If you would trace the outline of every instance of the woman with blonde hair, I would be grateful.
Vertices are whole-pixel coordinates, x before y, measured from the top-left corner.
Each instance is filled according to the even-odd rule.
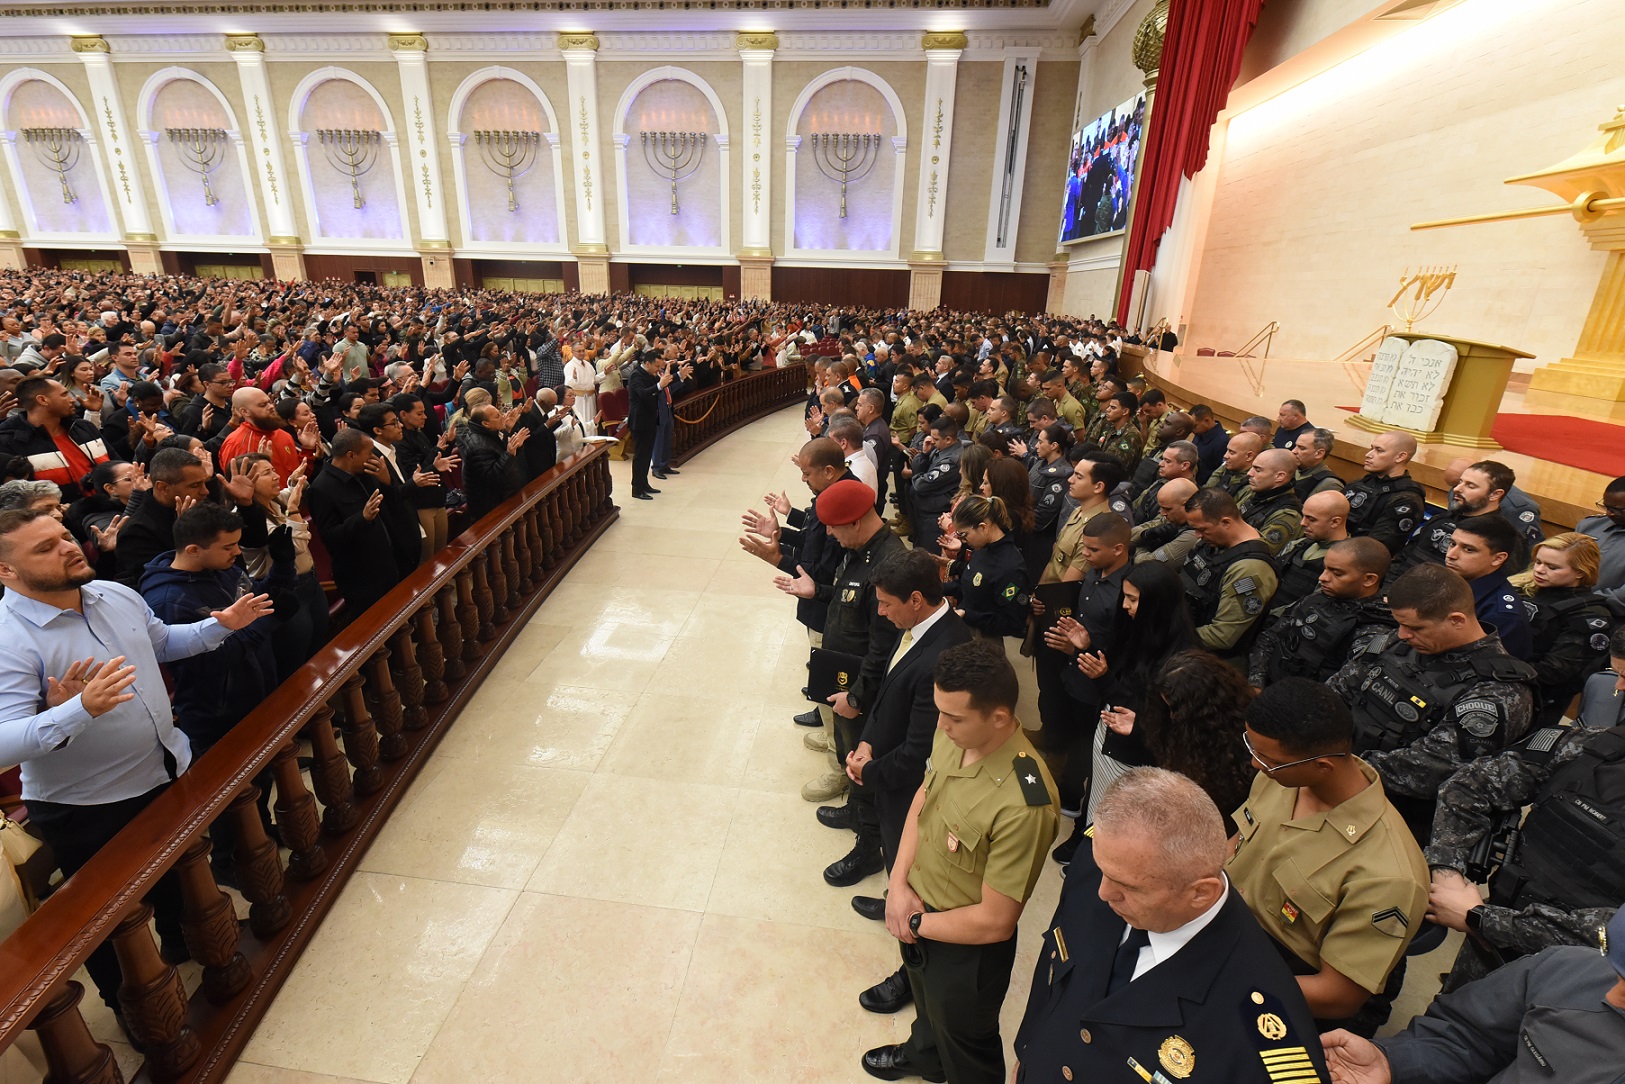
[[[1556,725],[1589,676],[1606,666],[1611,614],[1604,600],[1594,593],[1601,562],[1599,547],[1591,536],[1569,531],[1546,539],[1535,547],[1531,569],[1509,578],[1512,585],[1526,595],[1534,646],[1530,661],[1536,670],[1541,703],[1536,725]]]
[[[956,609],[977,638],[1002,643],[1006,636],[1020,636],[1026,627],[1031,582],[1022,553],[1011,532],[1014,525],[1002,499],[971,493],[960,498],[951,514],[953,528],[970,554],[954,563],[943,593],[955,601]]]

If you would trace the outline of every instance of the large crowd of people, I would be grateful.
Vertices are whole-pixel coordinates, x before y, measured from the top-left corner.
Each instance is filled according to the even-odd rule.
[[[899,941],[899,966],[856,995],[862,1011],[917,1014],[907,1042],[861,1054],[871,1076],[992,1084],[1008,1077],[1000,1020],[1024,904],[1052,858],[1067,875],[1014,1040],[1018,1079],[1185,1079],[1213,1065],[1230,1081],[1528,1080],[1616,1080],[1625,1005],[1625,739],[1625,477],[1607,485],[1597,515],[1552,536],[1508,467],[1491,459],[1453,464],[1449,507],[1431,510],[1408,468],[1417,445],[1403,432],[1373,438],[1360,477],[1344,482],[1326,463],[1335,436],[1292,400],[1228,433],[1207,404],[1181,409],[1117,363],[1136,335],[1097,320],[820,306],[114,276],[34,269],[0,274],[0,616],[14,647],[0,658],[0,767],[19,763],[30,823],[69,876],[328,640],[332,626],[378,602],[447,542],[451,524],[486,515],[599,431],[631,441],[632,498],[654,500],[672,479],[673,406],[685,395],[770,365],[808,368],[807,439],[795,454],[809,498],[774,493],[744,513],[741,546],[772,566],[809,638],[805,740],[828,764],[802,791],[818,821],[853,843],[822,875],[836,889],[884,874],[884,893],[851,900]],[[1413,957],[1449,930],[1466,935],[1439,999],[1404,1031],[1376,1040]],[[177,887],[166,878],[152,893],[165,958],[185,958]],[[117,1011],[118,961],[103,947],[89,963],[101,997]],[[229,834],[217,827],[216,876],[234,877]]]

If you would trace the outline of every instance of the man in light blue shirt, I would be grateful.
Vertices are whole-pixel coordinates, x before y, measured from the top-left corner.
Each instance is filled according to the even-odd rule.
[[[201,622],[171,627],[157,620],[138,593],[115,582],[97,580],[77,542],[54,516],[25,510],[0,511],[0,639],[0,763],[20,763],[31,828],[53,847],[65,877],[82,867],[192,762],[188,738],[175,727],[159,664],[209,651],[272,609],[268,595],[245,596]],[[172,876],[167,876],[151,893],[168,957],[186,958],[179,932],[180,896]],[[105,1001],[115,1007],[120,974],[110,945],[102,945],[86,964]]]

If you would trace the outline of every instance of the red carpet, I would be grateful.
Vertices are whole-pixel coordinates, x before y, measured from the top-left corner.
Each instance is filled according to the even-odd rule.
[[[1498,414],[1492,433],[1493,438],[1511,451],[1614,477],[1625,474],[1625,426],[1568,416],[1513,414]]]

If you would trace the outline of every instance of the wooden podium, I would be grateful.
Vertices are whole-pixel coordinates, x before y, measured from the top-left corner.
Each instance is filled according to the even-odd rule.
[[[1411,433],[1420,444],[1443,444],[1497,451],[1502,447],[1492,438],[1491,434],[1514,362],[1534,355],[1514,348],[1450,336],[1412,331],[1393,333],[1392,337],[1411,343],[1421,340],[1436,340],[1453,346],[1457,353],[1456,367],[1444,391],[1436,423],[1427,431],[1387,422],[1360,413],[1348,419],[1354,427],[1371,432],[1401,431]]]

